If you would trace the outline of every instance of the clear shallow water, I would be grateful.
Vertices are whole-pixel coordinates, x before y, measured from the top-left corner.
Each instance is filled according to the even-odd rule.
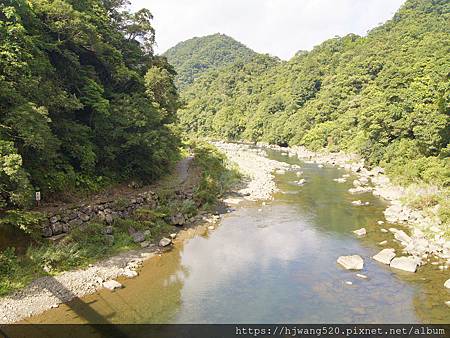
[[[369,258],[383,248],[376,243],[388,239],[388,247],[400,248],[392,241],[392,235],[382,233],[377,221],[383,219],[384,203],[370,194],[350,195],[347,191],[352,183],[338,184],[332,180],[345,172],[335,168],[320,168],[312,164],[301,164],[307,184],[301,187],[292,183],[298,179],[294,172],[275,176],[281,191],[275,195],[275,199],[263,207],[261,202],[244,204],[236,212],[226,215],[218,228],[208,233],[200,229],[190,231],[190,240],[177,244],[171,252],[147,261],[138,278],[131,280],[122,280],[125,288],[113,293],[103,290],[25,321],[35,323],[78,323],[82,322],[143,323],[350,323],[394,323],[417,322],[450,323],[450,309],[443,302],[450,299],[450,293],[443,288],[444,281],[450,277],[448,272],[441,272],[429,263],[415,274],[397,272]],[[362,272],[368,279],[357,278],[356,272],[346,271],[336,264],[337,256],[359,253],[366,263]],[[277,152],[269,151],[271,158],[299,165],[298,160],[282,156]],[[365,226],[369,234],[363,238],[356,238],[351,231]],[[371,202],[370,206],[353,206],[350,202],[357,199]]]

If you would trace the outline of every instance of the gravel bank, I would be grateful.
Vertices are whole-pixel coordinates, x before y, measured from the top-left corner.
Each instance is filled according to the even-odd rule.
[[[287,170],[291,168],[289,164],[268,159],[264,150],[244,144],[234,144],[230,143],[214,142],[213,144],[225,154],[230,161],[235,163],[246,177],[247,178],[246,187],[238,191],[241,194],[250,200],[268,200],[272,199],[272,195],[277,189],[274,180],[273,172],[276,170]]]

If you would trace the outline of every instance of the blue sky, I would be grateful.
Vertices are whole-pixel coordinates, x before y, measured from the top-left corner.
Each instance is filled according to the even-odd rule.
[[[136,10],[145,7],[151,10],[154,16],[154,26],[156,30],[157,45],[156,52],[161,53],[181,41],[197,36],[202,36],[217,33],[223,33],[231,36],[256,51],[277,56],[283,59],[289,59],[299,50],[309,50],[324,41],[337,35],[342,36],[349,33],[364,35],[371,29],[391,18],[398,8],[403,4],[406,0],[132,0],[132,9]]]

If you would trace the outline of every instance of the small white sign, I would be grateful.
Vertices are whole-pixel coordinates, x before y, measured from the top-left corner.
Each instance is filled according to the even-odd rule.
[[[36,200],[36,201],[40,201],[41,199],[41,193],[40,192],[36,192],[35,196]]]

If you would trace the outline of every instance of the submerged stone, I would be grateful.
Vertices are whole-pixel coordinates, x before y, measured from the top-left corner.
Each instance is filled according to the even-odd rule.
[[[366,235],[367,233],[367,232],[365,228],[360,228],[362,229],[359,229],[352,232],[356,234],[356,235],[361,237]]]
[[[345,269],[350,270],[359,270],[363,269],[364,263],[363,259],[358,255],[353,255],[349,256],[341,256],[337,259],[337,263],[344,267]]]
[[[450,289],[450,279],[449,279],[444,283],[444,287]]]
[[[395,251],[396,250],[392,249],[388,248],[390,249],[384,249],[374,256],[373,255],[373,259],[379,262],[384,264],[389,265],[394,257],[396,256]]]
[[[418,265],[417,261],[414,257],[410,256],[406,257],[407,256],[403,256],[401,257],[397,257],[393,259],[390,263],[390,267],[396,269],[405,271],[410,272],[416,272]]]

